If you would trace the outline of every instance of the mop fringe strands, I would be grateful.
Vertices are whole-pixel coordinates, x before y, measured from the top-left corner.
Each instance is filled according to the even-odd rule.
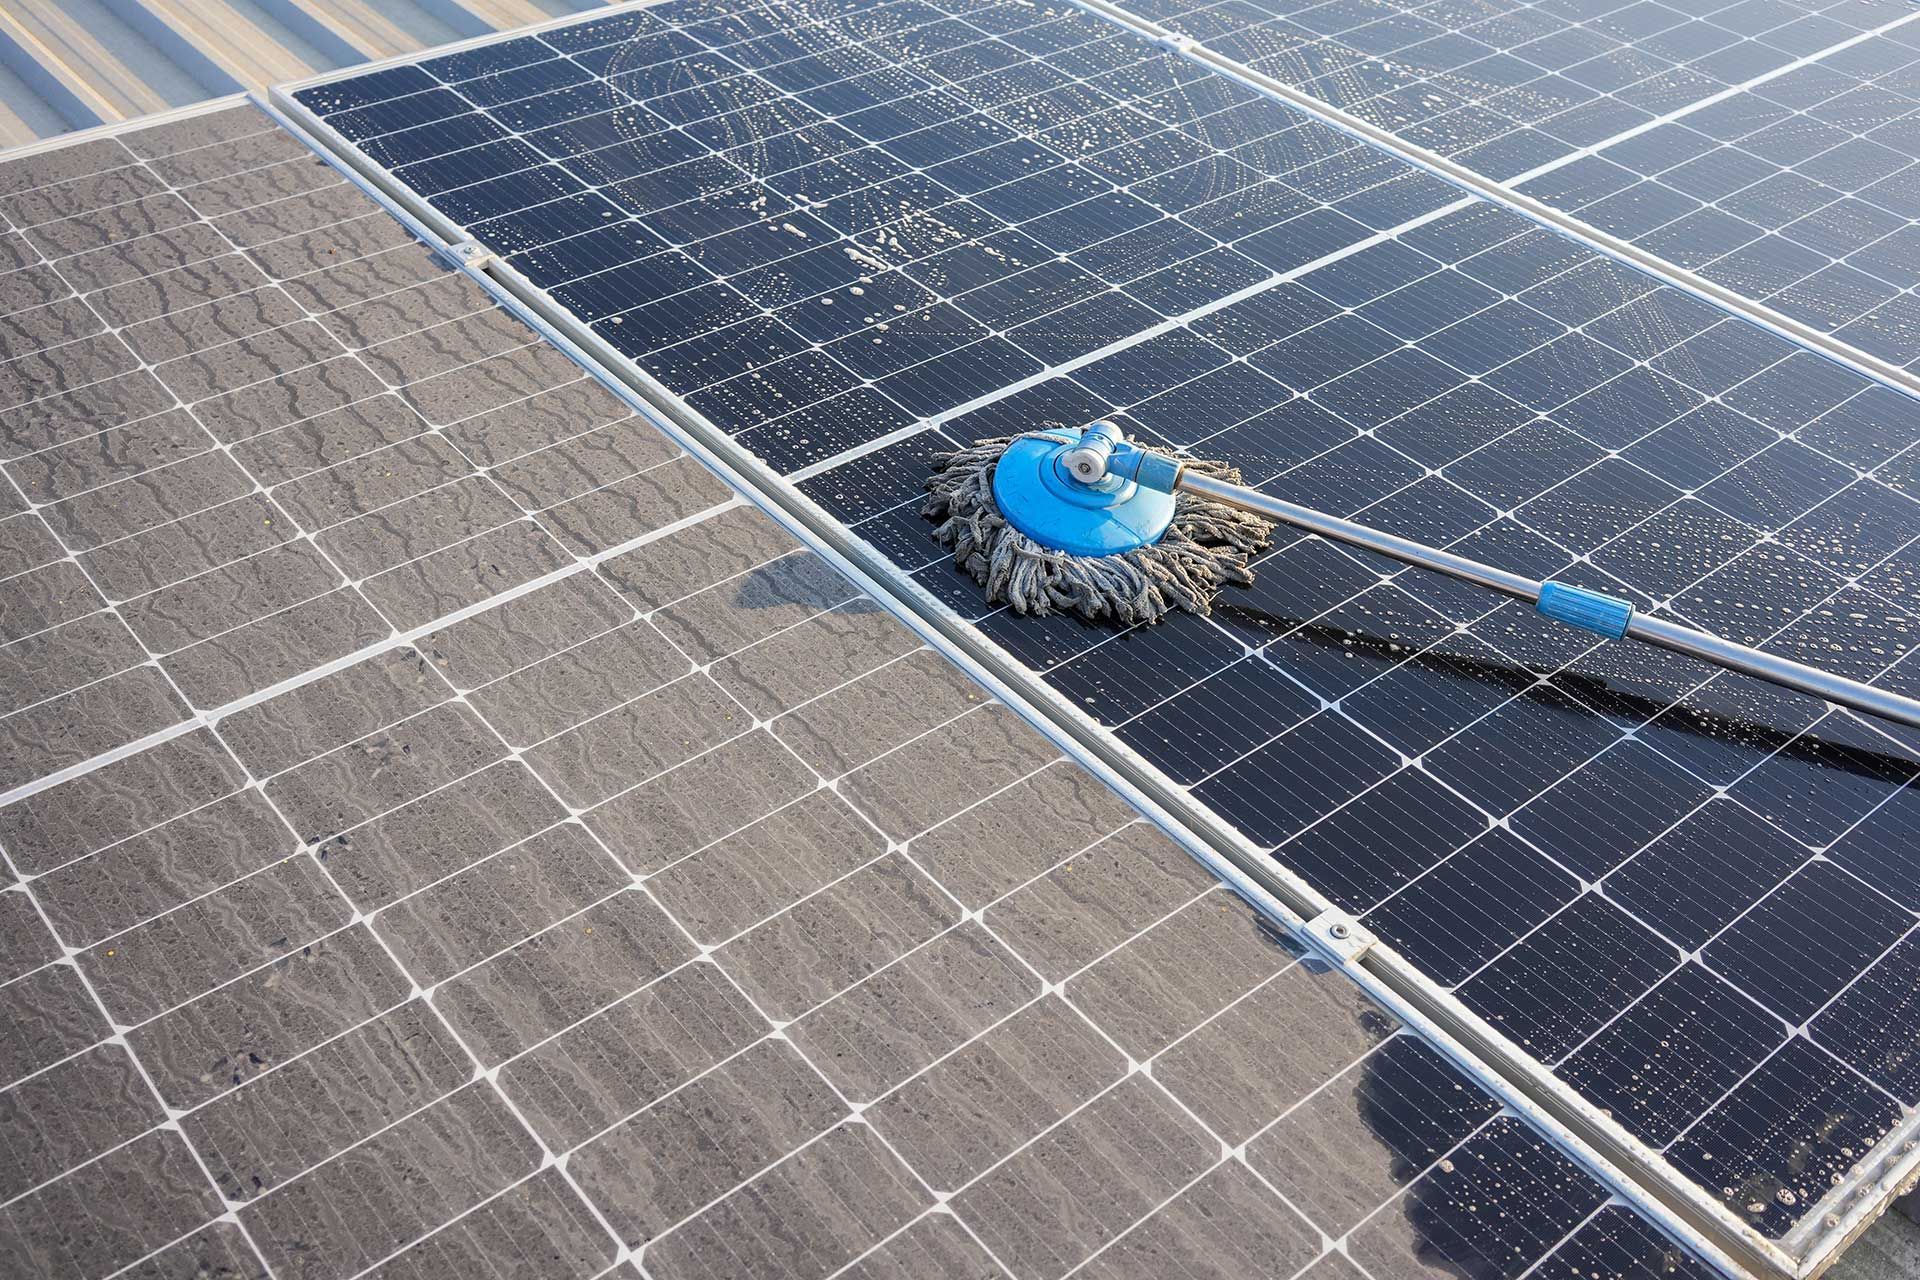
[[[1223,587],[1251,585],[1249,559],[1269,545],[1275,524],[1263,517],[1184,491],[1174,495],[1160,540],[1109,554],[1079,555],[1044,544],[1011,523],[994,500],[996,470],[1015,442],[1030,440],[1065,444],[1072,438],[1042,433],[1034,436],[984,439],[969,447],[935,456],[923,514],[937,523],[932,536],[953,553],[955,564],[985,587],[989,602],[1005,603],[1020,615],[1074,614],[1087,621],[1127,626],[1157,622],[1175,610],[1206,614]],[[1237,484],[1242,479],[1237,469],[1219,461],[1185,461],[1187,473]]]

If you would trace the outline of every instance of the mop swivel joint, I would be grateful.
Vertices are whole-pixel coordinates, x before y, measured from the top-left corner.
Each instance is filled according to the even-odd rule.
[[[1059,454],[1058,464],[1073,481],[1090,486],[1097,484],[1108,474],[1115,448],[1125,443],[1124,435],[1118,427],[1103,421],[1094,423],[1084,429],[1078,441]]]
[[[1122,430],[1111,422],[1099,421],[1084,428],[1078,441],[1060,455],[1058,463],[1070,479],[1082,485],[1095,486],[1113,476],[1160,493],[1172,493],[1176,488],[1182,464],[1177,460],[1139,447],[1126,439]]]
[[[1009,524],[1044,546],[1076,556],[1120,555],[1158,542],[1172,523],[1177,506],[1169,483],[1164,489],[1135,478],[1139,472],[1158,478],[1163,472],[1142,460],[1151,456],[1125,440],[1123,431],[1110,423],[1097,423],[1081,433],[1035,432],[1010,441],[993,471],[992,488],[996,506]]]

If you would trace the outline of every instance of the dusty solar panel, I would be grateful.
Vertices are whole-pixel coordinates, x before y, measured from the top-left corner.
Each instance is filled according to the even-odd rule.
[[[1786,1238],[1863,1158],[1876,1158],[1919,1100],[1900,990],[1914,918],[1913,744],[1881,726],[1665,655],[1592,647],[1513,606],[1306,541],[1280,546],[1217,615],[1118,638],[1069,623],[982,615],[974,588],[938,562],[913,505],[927,455],[939,443],[1115,415],[1141,436],[1237,463],[1263,488],[1529,572],[1590,582],[1660,611],[1866,679],[1909,688],[1914,514],[1907,458],[1920,433],[1914,401],[1079,11],[901,2],[732,12],[665,5],[292,93],[427,216],[474,238],[720,430],[813,497],[1179,786],[1415,960],[1429,975],[1762,1233]],[[1808,924],[1849,938],[1807,947]]]
[[[14,402],[0,409],[5,791],[0,791],[0,1017],[0,1122],[8,1152],[0,1226],[11,1273],[57,1275],[558,1276],[760,1274],[1111,1274],[1395,1275],[1430,1265],[1705,1276],[1656,1231],[1346,981],[1300,955],[1135,811],[710,476],[649,490],[687,458],[258,112],[242,106],[0,160],[15,271],[0,274]],[[353,573],[288,570],[282,537]],[[154,579],[118,590],[97,547]],[[1285,1068],[1272,1065],[1274,1028],[1288,1026]]]

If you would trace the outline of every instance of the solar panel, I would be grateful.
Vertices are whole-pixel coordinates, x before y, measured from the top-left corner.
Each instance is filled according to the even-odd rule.
[[[1660,123],[1758,81],[1775,78],[1869,34],[1898,33],[1912,12],[1891,0],[1774,4],[1743,0],[1665,5],[1624,0],[1576,0],[1548,5],[1446,0],[1393,3],[1346,0],[1234,0],[1208,5],[1179,0],[1126,0],[1118,7],[1202,41],[1220,54],[1502,181]]]
[[[900,0],[739,10],[674,2],[297,90],[291,95],[415,209],[478,241],[657,382],[860,535],[1247,841],[1292,868],[1737,1215],[1775,1240],[1840,1205],[1822,1197],[1910,1125],[1916,1093],[1903,1002],[1916,914],[1912,737],[1668,654],[1593,646],[1514,605],[1308,539],[1283,541],[1215,614],[1124,635],[984,610],[975,587],[939,560],[914,509],[928,454],[948,442],[1113,416],[1139,437],[1236,463],[1260,488],[1537,575],[1558,575],[1630,596],[1646,608],[1891,687],[1910,688],[1915,515],[1907,456],[1920,441],[1920,404],[1084,11]]]
[[[1764,84],[1703,107],[1645,135],[1615,143],[1558,171],[1563,181],[1626,182],[1617,193],[1589,197],[1556,191],[1543,198],[1606,230],[1897,366],[1920,364],[1920,316],[1906,291],[1919,282],[1913,221],[1920,212],[1920,32],[1908,24],[1880,39],[1801,65]]]
[[[1713,3],[1669,5],[1598,0],[1552,5],[1430,3],[1356,4],[1341,0],[1120,0],[1124,11],[1197,40],[1216,53],[1546,204],[1896,367],[1920,364],[1920,309],[1907,293],[1920,279],[1920,78],[1920,18],[1905,4],[1850,0],[1834,4]]]

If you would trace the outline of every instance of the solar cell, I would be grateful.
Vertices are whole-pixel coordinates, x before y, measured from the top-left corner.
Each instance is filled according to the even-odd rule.
[[[1917,904],[1884,886],[1913,877],[1920,846],[1896,824],[1920,767],[1911,737],[1673,656],[1594,647],[1513,605],[1308,540],[1285,540],[1214,614],[1125,635],[995,613],[919,540],[913,509],[928,454],[948,442],[1112,416],[1139,437],[1235,462],[1261,488],[1521,570],[1599,585],[1651,609],[1905,690],[1912,678],[1915,401],[1075,9],[897,1],[715,11],[674,2],[528,36],[554,51],[503,74],[455,60],[445,83],[383,71],[295,90],[293,99],[325,124],[344,116],[368,158],[468,116],[474,145],[379,174],[396,194],[495,251],[645,373],[819,503],[1205,806],[1415,959],[1431,976],[1745,1219],[1776,1239],[1808,1216],[1829,1182],[1910,1118],[1886,1040],[1850,1022],[1895,984]],[[1650,80],[1640,110],[1662,109],[1684,59],[1642,57],[1634,5],[1595,52],[1573,47],[1606,25],[1559,23],[1533,36],[1611,97]],[[1439,24],[1340,1],[1291,13],[1288,28],[1472,55]],[[1393,80],[1340,44],[1287,34],[1286,55],[1365,87]],[[1855,913],[1874,922],[1855,945],[1808,954],[1779,942],[1784,928],[1848,929]],[[1457,62],[1505,90],[1533,83],[1512,53]],[[1275,32],[1269,14],[1235,2],[1214,8],[1242,39]],[[425,124],[411,98],[448,93],[474,109]],[[1871,6],[1845,5],[1829,20],[1859,30],[1887,19]],[[1794,44],[1829,31],[1796,19],[1761,32]],[[1726,1029],[1706,1044],[1660,1029],[1676,1021]]]

